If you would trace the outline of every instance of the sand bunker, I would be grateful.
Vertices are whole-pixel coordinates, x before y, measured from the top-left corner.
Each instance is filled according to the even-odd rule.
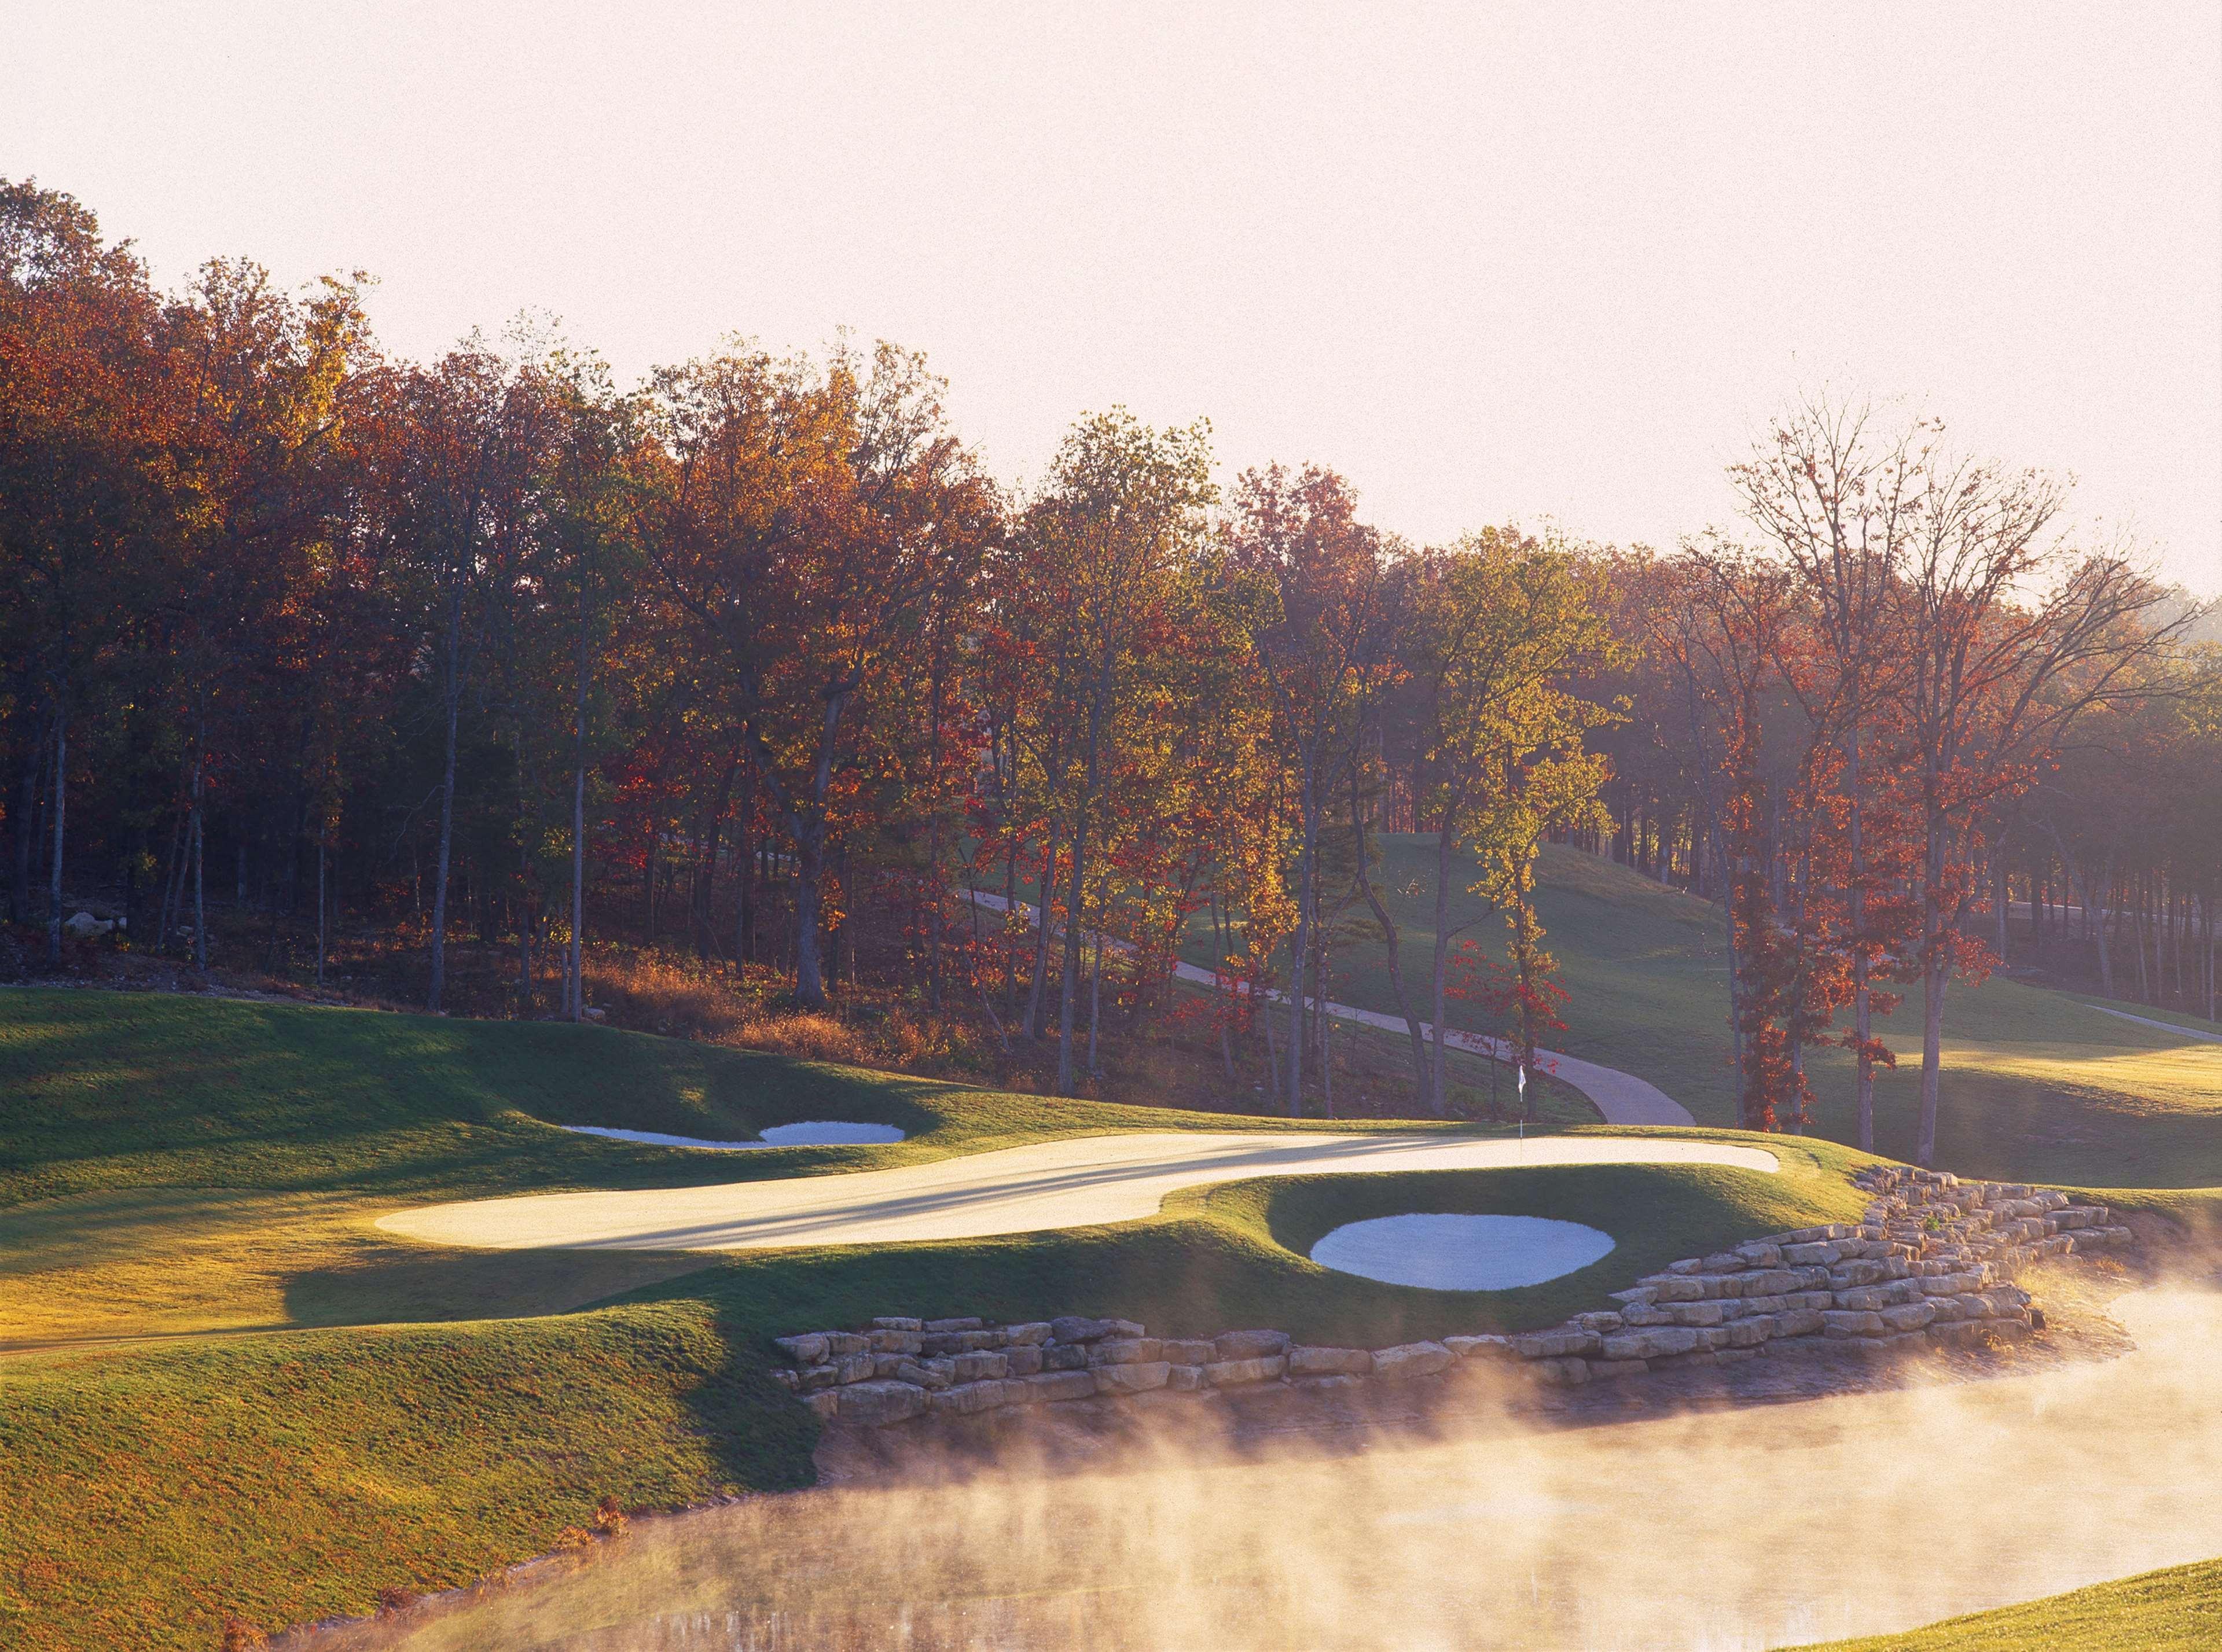
[[[1610,1235],[1578,1223],[1531,1217],[1485,1214],[1410,1214],[1361,1221],[1339,1227],[1320,1239],[1310,1250],[1310,1260],[1322,1267],[1381,1282],[1445,1291],[1494,1291],[1538,1284],[1574,1272],[1601,1259],[1615,1247]]]
[[[807,1145],[854,1145],[888,1143],[905,1140],[905,1133],[898,1128],[882,1124],[839,1121],[807,1121],[764,1128],[758,1141],[725,1141],[607,1127],[558,1126],[567,1131],[637,1143],[722,1151],[732,1151]]]
[[[1524,1140],[1434,1135],[1150,1131],[1050,1141],[905,1167],[681,1188],[558,1193],[453,1203],[397,1212],[378,1221],[381,1230],[432,1242],[493,1248],[587,1248],[712,1250],[952,1239],[1132,1221],[1155,1213],[1166,1195],[1183,1187],[1263,1176],[1610,1164],[1714,1165],[1770,1173],[1779,1168],[1773,1154],[1744,1146],[1660,1137],[1561,1136]]]

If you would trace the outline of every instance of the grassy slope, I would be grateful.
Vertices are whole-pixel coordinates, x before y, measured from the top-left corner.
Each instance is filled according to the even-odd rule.
[[[2020,1652],[2037,1648],[2107,1648],[2112,1652],[2204,1652],[2222,1643],[2222,1560],[2161,1570],[1995,1611],[1954,1618],[1909,1633],[1830,1643],[1824,1652]]]
[[[1998,978],[1978,987],[1954,986],[1949,998],[1938,1161],[1968,1173],[2103,1186],[2200,1186],[2222,1184],[2222,1043],[2188,1039],[2105,1014],[2074,998]],[[1708,1123],[1733,1119],[1722,937],[1713,908],[1622,867],[1569,848],[1548,848],[1542,860],[1539,908],[1571,992],[1566,1051],[1651,1079]],[[1407,980],[1423,979],[1432,942],[1432,842],[1403,835],[1384,839],[1381,883],[1414,892],[1389,897],[1402,929]],[[1878,1082],[1878,1149],[1887,1156],[1911,1157],[1916,1122],[1920,1028],[1918,998],[1880,1025],[1902,1064]],[[1849,1061],[1834,1050],[1813,1053],[1821,1133],[1843,1142],[1854,1136]],[[1359,946],[1338,966],[1337,994],[1365,1008],[1395,1011],[1378,948]],[[1461,893],[1456,904],[1462,921],[1481,918],[1465,933],[1497,949],[1503,925]]]
[[[676,1184],[906,1161],[1073,1132],[1227,1127],[1227,1117],[1006,1095],[593,1029],[462,1022],[232,1002],[66,992],[6,992],[0,1004],[0,1334],[22,1342],[204,1329],[242,1334],[0,1358],[0,1462],[34,1465],[0,1500],[0,1647],[207,1646],[224,1611],[271,1625],[368,1606],[380,1587],[443,1586],[550,1545],[604,1493],[650,1506],[807,1480],[815,1427],[766,1374],[770,1334],[889,1311],[1120,1311],[1171,1330],[1272,1322],[1311,1336],[1377,1343],[1426,1331],[1541,1323],[1668,1257],[1751,1232],[1846,1214],[1848,1155],[1819,1144],[1786,1143],[1785,1175],[1657,1169],[1421,1177],[1422,1205],[1566,1211],[1614,1231],[1620,1249],[1563,1287],[1482,1299],[1364,1286],[1302,1259],[1315,1226],[1378,1210],[1390,1177],[1232,1185],[1181,1196],[1148,1221],[1074,1232],[901,1248],[698,1256],[452,1252],[380,1236],[369,1219],[399,1204],[529,1188]],[[773,1122],[825,1116],[895,1122],[915,1135],[900,1146],[707,1155],[599,1142],[548,1128],[557,1120],[739,1137]]]

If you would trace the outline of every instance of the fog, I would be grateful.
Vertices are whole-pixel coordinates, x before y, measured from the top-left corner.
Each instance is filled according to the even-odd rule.
[[[2125,1357],[1999,1378],[1584,1424],[1474,1404],[1423,1438],[1407,1431],[1336,1439],[1303,1433],[1213,1443],[1195,1408],[1174,1409],[1110,1463],[1076,1467],[1014,1457],[889,1485],[852,1483],[647,1524],[563,1576],[518,1584],[464,1611],[375,1643],[411,1649],[711,1649],[766,1652],[843,1648],[1473,1648],[1748,1649],[1894,1630],[2222,1551],[2222,1407],[2212,1374],[2222,1353],[2222,1296],[2176,1286],[2125,1297],[2110,1309],[2137,1343]]]

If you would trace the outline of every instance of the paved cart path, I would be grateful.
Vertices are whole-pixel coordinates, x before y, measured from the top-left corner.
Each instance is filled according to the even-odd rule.
[[[1581,1092],[1594,1104],[1606,1123],[1623,1125],[1692,1126],[1698,1122],[1685,1108],[1651,1083],[1632,1074],[1565,1054],[1538,1049],[1537,1054],[1546,1071]],[[1449,1030],[1444,1039],[1449,1048],[1501,1061],[1513,1061],[1517,1054],[1510,1042],[1484,1035]],[[1403,1035],[1409,1030],[1403,1017],[1328,1001],[1321,1007],[1330,1017]],[[1175,966],[1177,979],[1208,986],[1215,980],[1211,970],[1183,962]],[[989,892],[974,891],[971,897],[980,905],[992,910],[1005,910],[1005,898]],[[1031,920],[1035,910],[1029,903],[1017,902],[1011,904]],[[1432,1024],[1422,1022],[1422,1036],[1433,1039]],[[1286,1003],[1285,993],[1269,992],[1272,1001]]]

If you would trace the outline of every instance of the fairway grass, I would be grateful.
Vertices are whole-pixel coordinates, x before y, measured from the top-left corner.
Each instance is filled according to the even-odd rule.
[[[1839,1642],[1804,1649],[1804,1652],[2031,1652],[2034,1649],[2106,1649],[2107,1652],[2207,1652],[2222,1644],[2222,1559],[2159,1570],[2027,1603],[1954,1618],[1911,1632]]]

